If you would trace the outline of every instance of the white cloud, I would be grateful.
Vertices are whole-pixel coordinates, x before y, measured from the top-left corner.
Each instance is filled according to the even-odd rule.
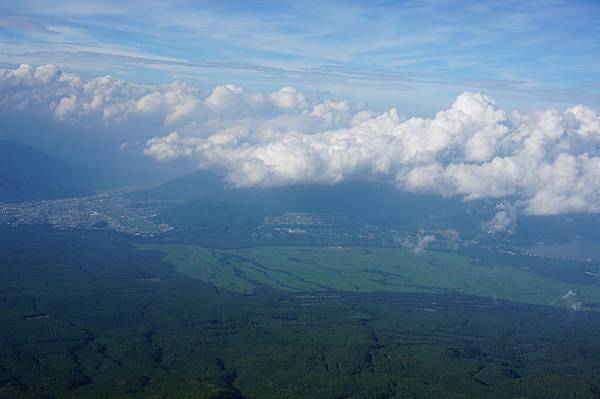
[[[74,121],[85,118],[108,124],[140,122],[148,131],[145,153],[159,161],[185,157],[197,161],[200,167],[223,171],[230,183],[239,186],[262,186],[307,183],[331,184],[350,179],[376,179],[394,184],[401,190],[435,193],[445,196],[460,196],[466,200],[512,197],[519,208],[530,214],[546,215],[573,212],[600,212],[600,117],[595,110],[579,104],[564,111],[552,110],[529,114],[501,109],[489,96],[475,93],[462,93],[448,109],[440,111],[432,118],[404,118],[393,108],[380,114],[355,106],[345,100],[323,99],[288,86],[271,93],[255,93],[232,84],[217,87],[205,97],[194,87],[178,82],[166,85],[137,85],[109,77],[85,79],[61,71],[54,66],[22,66],[13,70],[0,70],[0,108],[30,109],[48,113],[57,119]],[[511,227],[512,210],[499,209],[491,229]]]
[[[41,111],[52,113],[59,120],[75,120],[85,117],[94,117],[105,122],[122,121],[157,114],[164,118],[164,123],[168,125],[178,123],[200,110],[197,90],[189,86],[177,82],[169,85],[137,85],[107,76],[103,76],[90,79],[83,79],[76,75],[63,72],[53,65],[46,65],[35,68],[25,64],[13,70],[0,69],[0,108],[36,108]]]
[[[468,200],[514,196],[529,214],[554,214],[568,212],[600,212],[600,160],[597,155],[600,133],[596,130],[599,118],[593,110],[579,105],[562,113],[552,110],[532,115],[523,115],[502,110],[488,97],[478,94],[464,93],[458,97],[453,105],[430,119],[416,118],[402,120],[394,109],[364,120],[352,126],[350,119],[345,119],[350,127],[314,133],[290,132],[271,134],[264,138],[260,137],[260,125],[233,140],[214,140],[221,137],[220,133],[204,138],[196,136],[179,140],[176,145],[185,145],[202,165],[227,171],[227,180],[238,186],[291,184],[301,182],[334,183],[351,178],[378,178],[392,181],[402,189],[436,193],[447,196],[458,195]],[[149,143],[147,153],[155,156],[164,143],[158,138]],[[326,110],[332,103],[324,102],[315,109]],[[319,112],[320,117],[328,112]]]
[[[401,244],[403,248],[411,250],[415,255],[419,255],[425,251],[428,245],[436,241],[436,237],[431,234],[419,234],[413,239],[409,239],[407,238],[402,241]]]
[[[268,96],[269,101],[279,107],[287,110],[300,109],[304,109],[308,107],[308,100],[306,96],[302,93],[297,91],[294,87],[282,87],[279,91],[272,93]]]
[[[211,109],[216,111],[237,110],[243,111],[249,109],[255,108],[262,105],[265,101],[264,96],[259,93],[248,93],[241,87],[231,84],[215,87],[211,94],[204,100],[205,105]]]
[[[482,224],[482,229],[489,234],[506,233],[511,234],[515,231],[517,220],[517,210],[516,206],[505,201],[504,201],[496,206],[497,212],[491,220]]]

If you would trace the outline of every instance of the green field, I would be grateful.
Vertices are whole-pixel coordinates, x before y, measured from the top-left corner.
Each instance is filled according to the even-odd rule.
[[[259,284],[290,292],[342,291],[361,292],[411,292],[434,293],[459,293],[535,304],[585,308],[589,304],[600,304],[600,287],[566,282],[543,277],[526,270],[507,266],[481,266],[471,258],[447,252],[429,251],[417,255],[409,251],[396,248],[301,247],[261,247],[228,250],[204,248],[192,245],[145,245],[138,248],[146,250],[158,250],[164,253],[164,260],[173,265],[176,270],[212,284],[219,288],[251,294]],[[570,291],[575,294],[565,298]]]

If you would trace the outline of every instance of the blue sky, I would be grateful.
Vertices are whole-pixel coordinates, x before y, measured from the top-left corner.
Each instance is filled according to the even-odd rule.
[[[86,75],[110,74],[136,82],[168,82],[175,79],[189,82],[207,90],[216,85],[231,82],[257,90],[268,90],[291,84],[305,91],[323,92],[365,103],[374,108],[396,107],[407,114],[429,114],[447,105],[458,94],[464,91],[479,91],[492,95],[505,106],[523,109],[541,109],[549,106],[562,107],[578,103],[600,106],[600,1],[315,1],[219,1],[215,2],[181,1],[93,1],[33,1],[0,1],[0,63],[7,67],[28,63],[35,65],[54,63],[64,70]]]

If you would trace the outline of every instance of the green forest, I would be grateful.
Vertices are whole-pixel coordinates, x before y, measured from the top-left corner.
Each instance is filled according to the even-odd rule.
[[[189,245],[163,243],[102,230],[58,230],[43,226],[3,227],[0,235],[3,257],[0,273],[0,398],[469,398],[591,398],[600,396],[600,316],[593,308],[598,286],[561,281],[522,270],[518,266],[490,267],[466,256],[431,251],[421,258],[407,251],[371,248],[319,248],[263,247],[213,250]],[[578,289],[584,310],[574,311],[563,303],[546,303],[566,289]],[[467,269],[476,271],[460,279],[474,282],[461,287],[450,277]],[[424,270],[450,268],[432,280]],[[525,286],[508,290],[502,286],[520,278]],[[495,284],[479,284],[478,279],[491,276]],[[546,291],[537,291],[535,284],[543,280]],[[523,296],[527,288],[536,295]],[[317,275],[314,268],[325,270]]]

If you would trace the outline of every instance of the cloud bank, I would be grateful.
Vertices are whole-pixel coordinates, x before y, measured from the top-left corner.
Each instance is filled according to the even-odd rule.
[[[482,94],[462,93],[448,109],[437,113],[435,117],[402,119],[394,108],[373,117],[369,115],[352,126],[315,133],[270,130],[268,134],[258,126],[251,128],[230,127],[207,136],[185,135],[176,132],[149,140],[145,153],[158,159],[167,159],[182,156],[195,157],[202,167],[219,169],[227,172],[227,180],[236,186],[279,185],[299,183],[335,183],[350,179],[372,179],[385,180],[406,191],[435,193],[445,196],[460,196],[467,200],[514,197],[527,213],[545,215],[572,212],[600,212],[600,160],[598,153],[600,138],[600,119],[595,110],[579,105],[562,112],[550,110],[531,115],[504,111],[490,98]],[[501,214],[508,219],[495,221],[510,224],[511,215]]]
[[[271,93],[254,93],[232,84],[220,86],[204,96],[194,87],[178,82],[166,85],[137,85],[109,77],[86,79],[60,71],[57,67],[48,65],[35,68],[23,65],[13,70],[0,70],[0,108],[35,109],[61,121],[94,120],[108,124],[149,120],[161,121],[148,134],[144,151],[146,155],[162,161],[179,158],[193,159],[201,168],[221,171],[228,182],[236,186],[268,186],[304,183],[332,184],[348,180],[366,180],[385,181],[405,191],[434,193],[444,196],[459,196],[468,201],[486,198],[507,199],[529,214],[546,215],[575,212],[600,212],[600,115],[589,107],[577,105],[563,111],[550,110],[529,114],[501,109],[489,96],[476,93],[462,93],[450,107],[429,118],[403,118],[394,107],[380,114],[355,106],[345,100],[327,99],[286,87]],[[514,210],[506,205],[489,224],[490,229],[510,229],[514,219]]]

